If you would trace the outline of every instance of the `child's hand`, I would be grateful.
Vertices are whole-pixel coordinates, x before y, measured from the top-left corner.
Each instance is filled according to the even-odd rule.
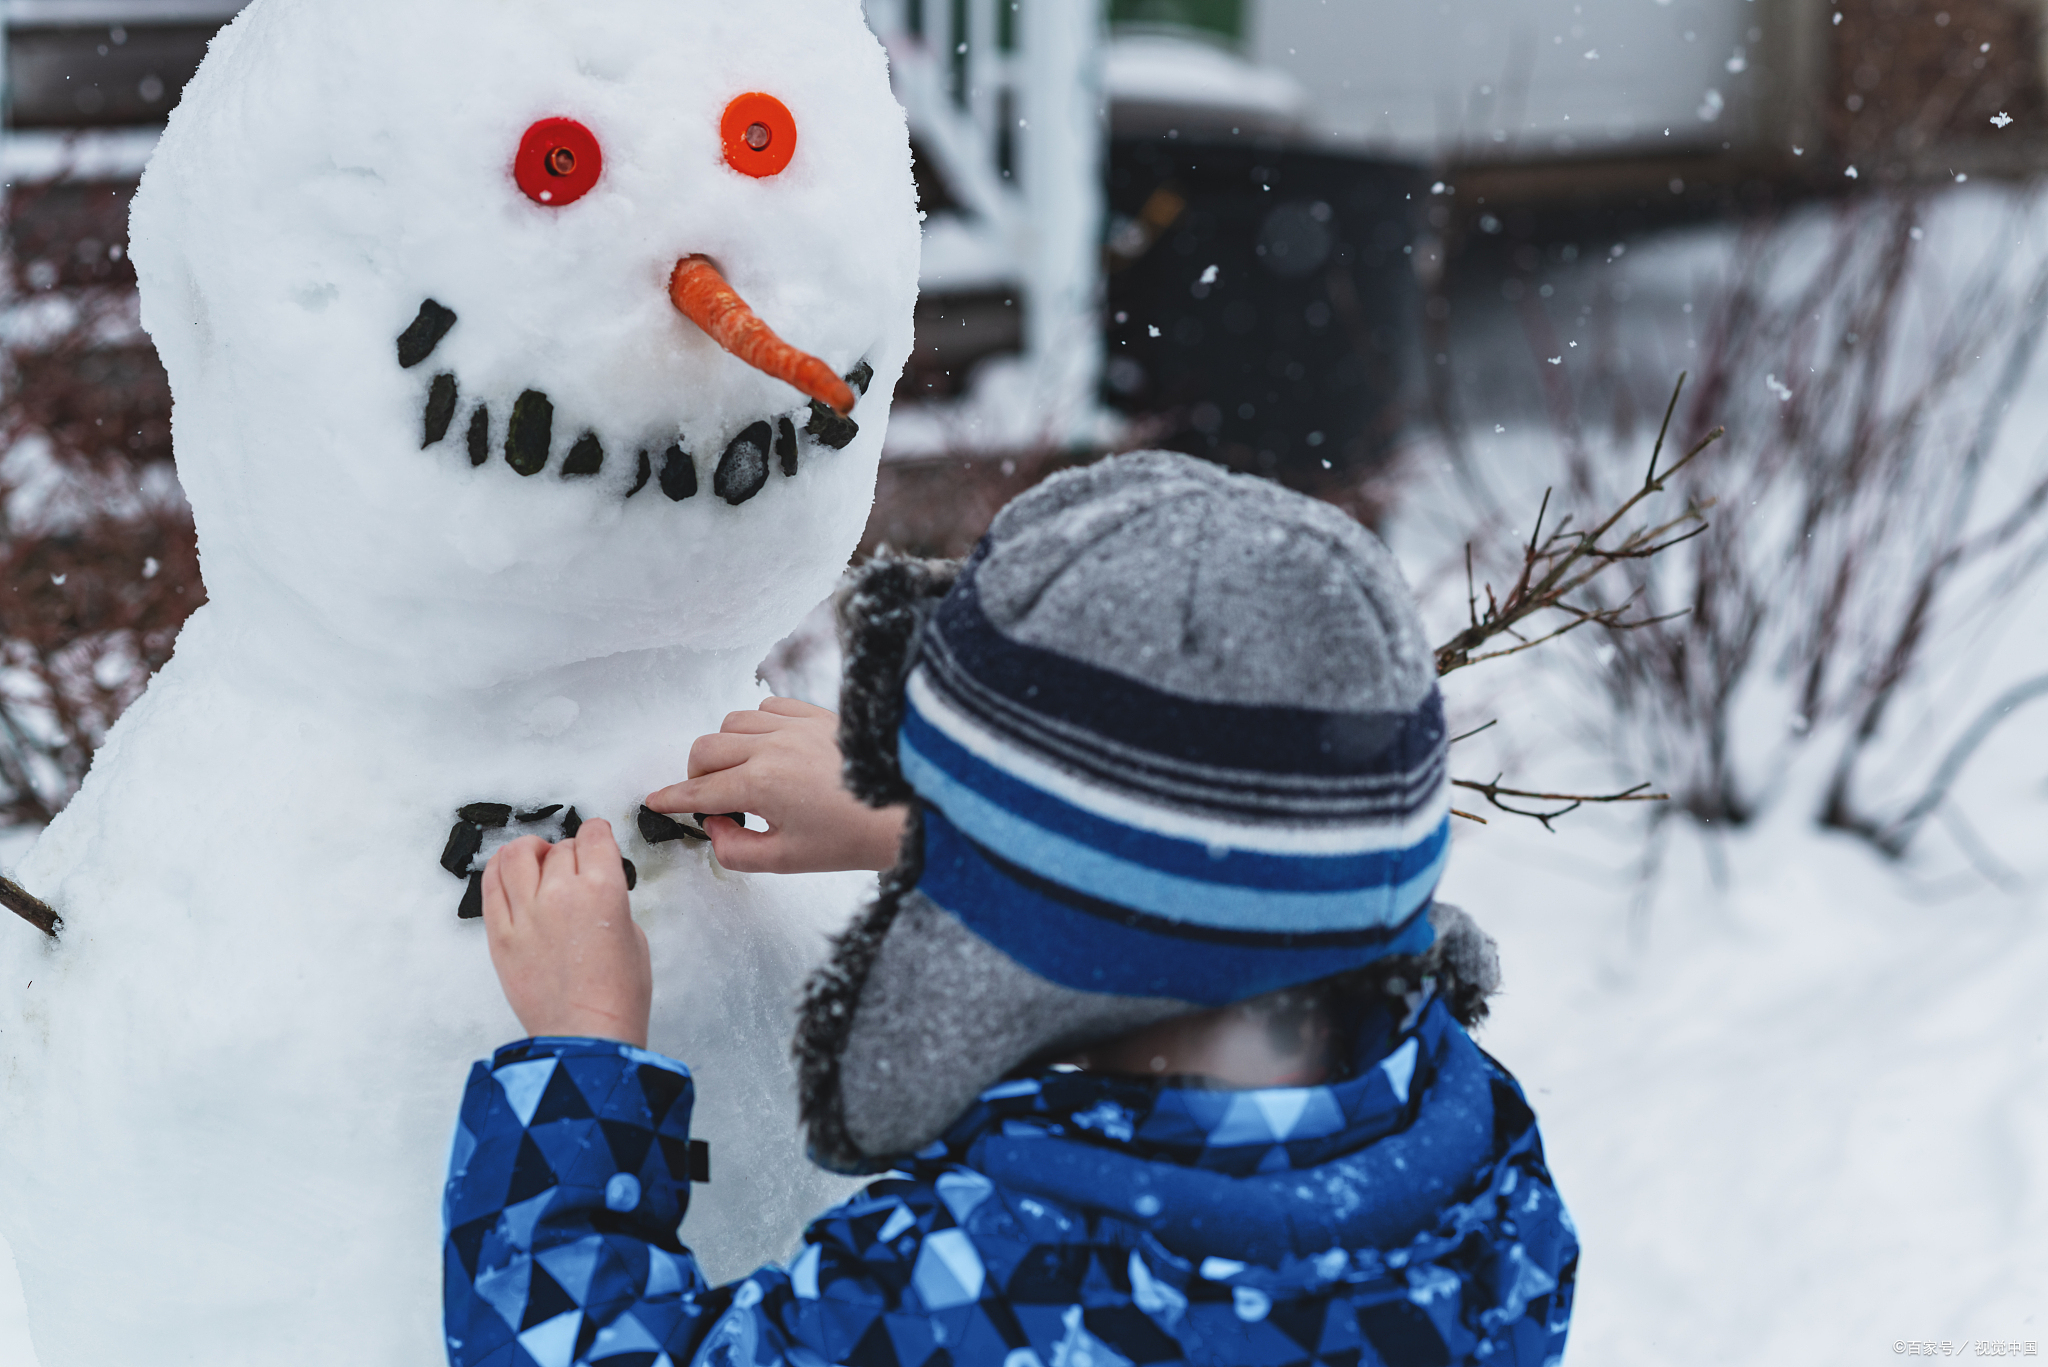
[[[766,819],[770,831],[750,831],[721,816],[704,822],[720,864],[735,871],[785,873],[889,868],[897,861],[906,815],[904,808],[874,809],[861,803],[843,786],[836,714],[800,701],[771,697],[756,711],[728,715],[719,733],[698,738],[689,755],[690,780],[654,792],[646,802],[652,810],[669,814],[752,812]]]
[[[651,1002],[651,967],[646,937],[631,918],[621,856],[607,821],[586,820],[575,837],[553,845],[537,837],[522,838],[496,851],[483,874],[484,915],[492,961],[509,1003],[529,1035],[609,1038],[645,1048]]]

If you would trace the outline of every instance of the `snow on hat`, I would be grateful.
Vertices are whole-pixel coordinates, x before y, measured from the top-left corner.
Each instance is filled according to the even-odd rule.
[[[849,650],[841,729],[851,787],[873,804],[916,803],[903,860],[810,987],[796,1045],[814,1157],[832,1168],[862,1169],[929,1144],[986,1087],[1025,1062],[1184,1012],[1216,1007],[1431,947],[1429,906],[1448,851],[1447,739],[1432,658],[1412,598],[1388,550],[1369,532],[1327,504],[1183,456],[1153,452],[1117,458],[1051,479],[1006,508],[965,565],[882,559],[864,571],[841,603]]]

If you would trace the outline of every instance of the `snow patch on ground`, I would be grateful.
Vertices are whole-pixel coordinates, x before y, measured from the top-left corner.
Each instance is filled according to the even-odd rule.
[[[0,1241],[0,1361],[12,1367],[39,1367],[28,1330],[27,1313],[13,1254],[4,1241]]]
[[[1480,1041],[1518,1073],[1542,1119],[1554,1171],[1586,1247],[1570,1362],[1575,1366],[1877,1360],[1898,1339],[2048,1339],[2048,1022],[2040,987],[2048,975],[2048,903],[2038,871],[2024,895],[1925,900],[1861,846],[1784,819],[1733,837],[1680,837],[1647,923],[1632,921],[1633,871],[1628,843],[1585,827],[1558,836],[1503,822],[1461,836],[1444,891],[1500,939],[1507,989]],[[1716,887],[1710,863],[1725,865],[1726,885]]]

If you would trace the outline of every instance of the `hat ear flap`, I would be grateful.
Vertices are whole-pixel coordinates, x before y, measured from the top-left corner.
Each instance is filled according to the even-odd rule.
[[[904,685],[916,661],[919,641],[925,625],[960,575],[964,562],[880,555],[858,570],[837,597],[836,608],[844,657],[839,734],[846,786],[859,800],[878,808],[911,802],[915,795],[900,773],[896,739],[904,717]]]

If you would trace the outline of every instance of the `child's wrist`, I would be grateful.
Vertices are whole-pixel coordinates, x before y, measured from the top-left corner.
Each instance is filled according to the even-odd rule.
[[[865,827],[865,855],[859,867],[885,873],[899,862],[909,814],[908,806],[898,806],[869,812]]]
[[[645,1049],[649,1025],[645,1018],[635,1020],[631,1016],[587,1008],[562,1007],[521,1017],[521,1024],[531,1038],[585,1038],[626,1044]]]

